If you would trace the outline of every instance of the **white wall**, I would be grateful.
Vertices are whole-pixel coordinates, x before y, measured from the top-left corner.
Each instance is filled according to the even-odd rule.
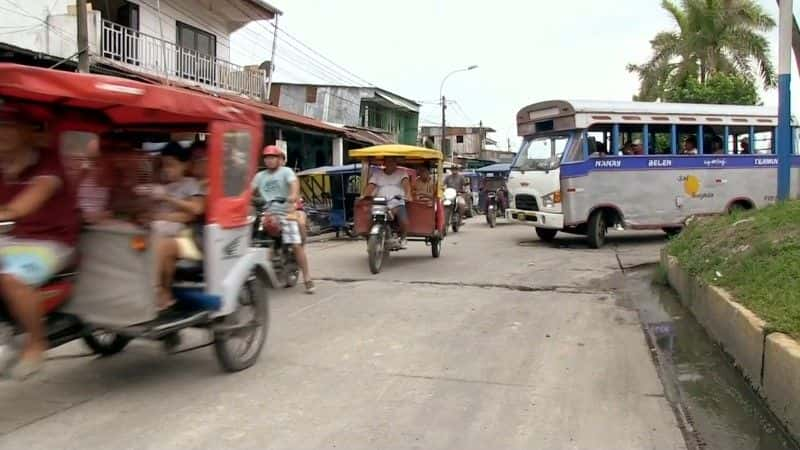
[[[76,20],[74,16],[66,16],[68,5],[75,5],[75,0],[18,0],[18,4],[23,8],[13,8],[7,3],[0,3],[4,10],[0,10],[0,41],[26,49],[62,57],[69,56],[76,51]],[[140,31],[161,38],[163,28],[163,38],[173,44],[176,40],[176,20],[217,35],[217,59],[230,60],[230,29],[222,15],[192,0],[161,0],[161,28],[159,24],[156,0],[130,0],[140,6]],[[49,34],[45,32],[48,28],[45,22],[49,22]],[[90,28],[90,37],[94,34]]]

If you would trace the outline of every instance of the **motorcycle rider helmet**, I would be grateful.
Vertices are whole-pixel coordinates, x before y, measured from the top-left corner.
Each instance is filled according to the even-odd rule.
[[[277,156],[281,158],[285,158],[285,156],[282,150],[278,147],[274,145],[269,145],[263,148],[262,154],[264,157],[273,156]]]

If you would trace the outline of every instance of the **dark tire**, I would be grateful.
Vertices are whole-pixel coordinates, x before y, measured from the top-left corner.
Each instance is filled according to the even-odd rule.
[[[752,209],[750,204],[743,202],[736,202],[729,207],[728,214],[739,214],[751,209]]]
[[[441,253],[442,245],[442,239],[440,238],[432,238],[431,241],[431,249],[432,257],[435,258],[439,258]]]
[[[590,247],[594,249],[599,249],[604,245],[607,233],[607,225],[602,211],[595,211],[590,218],[587,227],[587,240]]]
[[[118,334],[98,329],[86,334],[83,338],[84,343],[94,352],[102,356],[111,356],[120,352],[124,349],[131,340],[130,338],[122,336]]]
[[[559,230],[551,229],[540,228],[536,227],[536,233],[540,240],[548,243],[553,242]]]
[[[452,230],[455,234],[456,233],[459,231],[461,225],[460,222],[461,221],[457,221],[452,223]]]
[[[488,208],[487,209],[486,216],[486,220],[490,228],[494,228],[496,225],[497,217],[497,213],[496,209]]]
[[[368,236],[368,253],[369,267],[372,274],[378,274],[381,270],[386,255],[385,242],[385,235],[382,231],[377,234]]]
[[[662,229],[667,235],[670,238],[672,238],[678,235],[679,235],[682,230],[682,228],[678,227],[668,227]]]
[[[239,303],[237,311],[228,316],[223,323],[228,326],[245,325],[251,325],[241,330],[233,331],[215,331],[214,348],[220,366],[227,372],[237,372],[251,367],[258,359],[265,343],[269,326],[269,312],[267,290],[261,281],[255,275],[243,285],[238,298]],[[244,345],[234,346],[234,339],[240,339]]]

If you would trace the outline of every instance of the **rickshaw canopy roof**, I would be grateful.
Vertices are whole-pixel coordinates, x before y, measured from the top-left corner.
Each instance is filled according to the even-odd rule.
[[[175,124],[206,123],[212,121],[223,121],[261,125],[261,115],[256,109],[243,104],[184,89],[146,83],[109,76],[61,71],[6,63],[1,63],[0,68],[0,98],[95,110],[104,113],[112,123],[119,125],[150,124],[166,123]]]
[[[339,175],[351,173],[360,173],[361,167],[360,162],[355,164],[351,164],[335,166],[324,166],[305,170],[297,173],[298,176],[317,175]]]
[[[498,163],[482,167],[476,170],[476,172],[481,173],[487,173],[498,172],[496,173],[509,172],[510,170],[510,164],[506,163]]]
[[[434,149],[412,146],[396,144],[390,144],[350,150],[350,157],[358,159],[367,159],[378,160],[390,157],[402,158],[408,160],[432,160],[441,161],[443,158],[441,151]]]

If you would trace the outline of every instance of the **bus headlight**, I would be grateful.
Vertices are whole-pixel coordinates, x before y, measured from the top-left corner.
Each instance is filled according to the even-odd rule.
[[[544,206],[549,208],[554,206],[556,204],[560,204],[562,200],[560,191],[555,191],[548,194],[543,197]]]

